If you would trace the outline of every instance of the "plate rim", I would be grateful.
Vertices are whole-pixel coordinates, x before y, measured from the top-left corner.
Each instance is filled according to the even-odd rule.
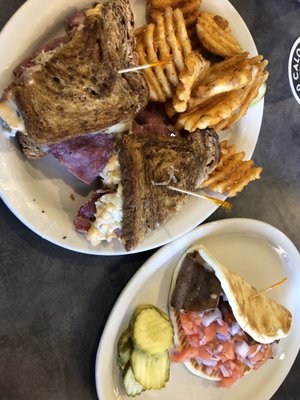
[[[98,378],[102,349],[107,336],[110,330],[110,326],[113,322],[114,314],[118,313],[121,304],[124,296],[134,288],[135,282],[148,273],[151,278],[162,267],[158,265],[151,274],[152,265],[156,263],[159,265],[159,260],[164,254],[171,253],[172,248],[176,248],[177,244],[184,241],[185,245],[180,254],[183,252],[195,242],[204,237],[212,235],[214,231],[221,230],[224,236],[224,229],[238,229],[239,225],[246,224],[245,232],[253,232],[253,229],[257,234],[262,228],[266,228],[262,236],[266,239],[270,231],[274,235],[279,238],[278,243],[287,245],[292,250],[288,253],[293,260],[297,260],[297,266],[300,267],[300,254],[296,246],[284,232],[269,223],[255,219],[249,218],[229,218],[220,220],[208,222],[203,224],[172,242],[162,247],[149,257],[135,273],[126,284],[121,292],[118,296],[111,310],[104,327],[99,342],[95,360],[95,384],[98,398],[102,400],[106,400],[101,390],[101,386]],[[269,397],[260,397],[260,400],[267,400],[276,392],[285,379],[293,365],[300,349],[300,342],[298,343],[298,349],[294,354],[290,355],[290,361],[288,367],[285,369],[282,380],[274,385],[267,395]],[[118,331],[121,327],[121,324],[118,324]],[[116,340],[117,332],[113,340]],[[298,270],[299,279],[300,277],[300,271]],[[300,318],[297,324],[300,325]]]
[[[55,231],[43,227],[48,221],[43,220],[40,224],[36,224],[33,220],[28,217],[28,211],[24,211],[19,205],[14,204],[13,199],[16,195],[6,191],[2,188],[0,196],[6,206],[22,224],[43,239],[63,248],[83,254],[106,256],[123,255],[129,255],[151,250],[167,244],[185,234],[193,229],[204,221],[217,210],[218,206],[205,203],[205,200],[199,200],[199,206],[203,210],[195,222],[190,222],[186,224],[180,229],[169,230],[170,225],[176,226],[178,222],[177,219],[172,219],[181,212],[180,210],[168,221],[161,228],[158,239],[151,239],[156,237],[156,231],[150,232],[151,238],[145,240],[138,246],[129,252],[125,250],[122,244],[117,243],[117,248],[103,245],[99,245],[95,247],[89,244],[85,238],[80,238],[74,242],[73,237],[80,234],[73,231],[69,234],[72,229],[72,223],[67,228],[67,238],[60,237]],[[4,26],[0,35],[0,39],[9,32],[12,28],[27,11],[34,9],[37,5],[41,6],[42,0],[27,0],[11,17]],[[247,147],[248,156],[251,157],[255,150],[260,133],[263,116],[264,104],[264,99],[256,107],[256,124],[255,129],[257,133],[254,144],[251,142],[250,151]],[[222,0],[222,4],[217,7],[225,7],[229,9],[244,27],[244,34],[251,39],[249,46],[253,47],[253,51],[257,51],[254,40],[245,22],[233,5],[227,0]],[[75,5],[87,3],[87,0],[78,0]],[[38,217],[38,209],[33,209],[36,216],[35,221]],[[5,181],[5,176],[0,174],[0,181]],[[0,152],[0,162],[4,163],[1,156],[2,152]],[[68,8],[69,3],[64,7],[61,8],[64,9]],[[139,1],[132,0],[133,5]],[[196,199],[189,199],[188,203]],[[179,215],[179,222],[183,220]],[[65,214],[70,214],[66,209]],[[57,210],[61,209],[57,206]],[[45,218],[44,214],[41,218]],[[47,1],[43,0],[44,4]]]

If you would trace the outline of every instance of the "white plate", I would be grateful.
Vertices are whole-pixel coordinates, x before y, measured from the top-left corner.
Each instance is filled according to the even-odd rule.
[[[107,245],[91,246],[84,237],[76,232],[73,226],[73,220],[80,206],[86,201],[91,189],[73,178],[51,155],[35,161],[26,160],[16,144],[15,140],[9,139],[0,132],[0,183],[2,199],[14,214],[28,227],[42,237],[58,245],[78,252],[105,255],[126,253],[122,245],[117,241]],[[52,37],[58,36],[62,28],[62,21],[74,11],[93,2],[85,0],[57,0],[49,2],[48,0],[27,0],[3,29],[0,36],[0,97],[3,90],[13,78],[12,73],[13,67]],[[204,200],[190,199],[183,209],[159,230],[148,234],[142,244],[131,252],[138,252],[157,247],[177,238],[195,227],[216,210],[216,206]],[[236,143],[238,150],[245,150],[247,158],[251,158],[259,133],[263,112],[263,100],[250,109],[245,118],[225,135],[230,141]],[[253,55],[257,53],[253,40],[245,24],[237,12],[227,0],[219,0],[215,2],[203,0],[202,8],[224,16],[229,20],[234,35],[238,38],[242,47]],[[134,0],[133,5],[137,17],[136,26],[143,24],[145,9],[145,0]],[[31,18],[35,14],[39,18]]]
[[[190,400],[239,400],[244,399],[267,400],[273,395],[286,376],[294,361],[300,346],[299,338],[300,326],[299,310],[300,298],[300,255],[291,241],[281,232],[270,225],[256,220],[246,219],[229,219],[205,224],[157,251],[139,270],[127,285],[116,302],[104,329],[98,350],[96,361],[96,385],[99,399],[104,400],[126,399],[116,361],[116,345],[119,335],[127,326],[133,311],[138,304],[151,303],[167,312],[168,296],[173,271],[182,253],[194,243],[202,243],[221,262],[244,278],[256,288],[264,288],[286,276],[288,277],[288,282],[268,293],[270,297],[287,307],[293,315],[293,325],[289,336],[280,341],[278,354],[258,370],[242,378],[234,387],[222,389],[216,387],[213,382],[194,376],[182,364],[171,364],[170,380],[165,388],[159,391],[146,391],[137,397],[141,400],[151,399],[168,400],[181,400],[186,398]]]

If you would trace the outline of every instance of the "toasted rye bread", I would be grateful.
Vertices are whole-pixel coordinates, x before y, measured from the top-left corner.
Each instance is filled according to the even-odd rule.
[[[121,169],[123,190],[123,206],[122,239],[127,250],[134,248],[143,238],[147,230],[154,230],[169,219],[183,204],[189,197],[166,188],[168,184],[183,189],[194,191],[215,167],[220,157],[220,148],[217,135],[210,130],[196,132],[185,137],[180,136],[160,135],[156,133],[133,134],[123,135],[120,145],[119,160]]]
[[[112,0],[98,8],[99,13],[93,13],[87,16],[83,25],[70,31],[66,36],[61,47],[57,48],[53,56],[43,65],[39,69],[32,72],[28,78],[11,84],[6,93],[7,98],[14,100],[24,121],[26,133],[36,145],[48,144],[103,130],[122,121],[131,120],[139,110],[145,106],[148,100],[148,88],[142,73],[138,72],[133,73],[119,74],[118,70],[129,66],[132,60],[135,45],[133,31],[134,19],[129,0]]]

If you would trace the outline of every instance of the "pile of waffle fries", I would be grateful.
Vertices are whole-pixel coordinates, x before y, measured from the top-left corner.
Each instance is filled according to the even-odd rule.
[[[243,51],[237,40],[233,36],[228,22],[224,17],[201,11],[201,0],[149,0],[148,16],[150,22],[136,30],[136,50],[141,65],[163,61],[169,62],[146,69],[144,73],[150,90],[150,101],[164,103],[165,110],[177,129],[192,133],[198,129],[212,128],[219,133],[231,127],[241,119],[258,96],[259,90],[268,78],[267,61],[260,55],[250,58],[248,52]],[[241,152],[237,153],[235,147],[222,141],[222,155],[220,163],[216,170],[204,184],[205,187],[232,197],[240,191],[251,181],[260,177],[262,168],[253,168],[253,161],[243,161],[245,154]]]

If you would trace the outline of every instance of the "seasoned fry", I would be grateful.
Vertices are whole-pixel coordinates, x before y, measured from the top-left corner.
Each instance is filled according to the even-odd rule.
[[[213,13],[204,12],[200,14],[197,20],[196,29],[199,40],[205,48],[214,54],[218,55],[222,57],[229,57],[241,52],[241,47],[232,35],[227,21],[223,18],[212,14]]]
[[[177,35],[178,40],[181,46],[184,58],[188,56],[191,53],[192,49],[190,41],[187,32],[182,12],[180,9],[175,9],[173,12],[173,16],[175,24],[175,28]]]
[[[163,60],[167,60],[171,59],[170,48],[166,40],[166,33],[165,29],[164,18],[162,14],[157,16],[156,23],[156,33],[155,31],[156,36],[155,38],[157,45],[159,53],[159,58]],[[165,70],[168,80],[172,86],[176,88],[178,85],[179,81],[175,66],[172,61],[165,66]]]
[[[191,92],[194,87],[204,78],[207,73],[209,69],[210,62],[206,60],[199,54],[195,52],[191,52],[185,59],[185,68],[181,72],[179,78],[180,82],[178,86],[175,94],[173,97],[173,105],[174,109],[178,112],[182,112],[186,111],[188,102],[191,96]]]
[[[174,10],[178,8],[182,11],[185,23],[187,28],[190,28],[195,26],[197,19],[199,15],[199,11],[201,3],[201,0],[165,0],[161,1],[157,0],[150,0],[150,7],[149,14],[152,21],[156,22],[158,16],[163,14],[166,8],[169,7]]]
[[[183,0],[150,0],[150,7],[154,9],[158,9],[159,10],[164,11],[166,7],[176,8],[179,6],[182,1]]]
[[[165,19],[166,33],[167,40],[173,55],[173,61],[178,71],[182,71],[184,67],[184,63],[183,54],[181,46],[181,44],[177,39],[176,37],[173,16],[173,12],[171,8],[167,7],[165,10],[165,16],[164,14]]]
[[[253,160],[244,161],[245,152],[236,152],[236,145],[228,145],[228,140],[221,141],[221,158],[219,164],[209,177],[201,185],[202,188],[208,188],[213,191],[225,194],[229,197],[234,197],[246,186],[252,181],[256,179],[259,179],[262,171],[262,167],[253,167]]]
[[[136,52],[138,53],[141,64],[167,60],[169,61],[165,66],[159,65],[153,66],[152,71],[147,70],[143,70],[150,90],[150,100],[155,101],[163,102],[172,97],[179,83],[179,73],[184,69],[184,57],[188,56],[192,51],[191,43],[188,37],[181,9],[172,10],[170,7],[166,7],[164,14],[158,14],[155,23],[151,23],[142,27],[137,33],[137,39]]]
[[[193,133],[196,129],[205,129],[216,125],[224,119],[228,118],[234,114],[238,109],[245,96],[243,89],[240,89],[214,96],[206,101],[198,107],[193,108],[189,111],[180,114],[175,126],[178,130],[183,128]]]
[[[181,8],[184,17],[185,23],[187,28],[191,28],[195,26],[197,19],[199,15],[199,11],[201,3],[201,0],[185,0],[180,8]]]
[[[250,81],[252,77],[252,72],[253,66],[246,63],[237,68],[234,66],[233,70],[226,73],[221,77],[214,80],[208,79],[205,85],[200,85],[195,92],[195,97],[208,98],[214,95],[245,87]]]
[[[262,84],[267,80],[269,74],[265,69],[267,62],[265,59],[264,61],[254,67],[255,69],[250,84],[246,87],[244,99],[240,105],[239,110],[229,118],[225,119],[215,126],[214,125],[214,129],[218,132],[228,128],[239,121],[242,117],[246,114],[249,107],[258,94],[259,89]]]
[[[152,22],[151,24],[148,24],[144,33],[144,37],[146,45],[147,53],[147,59],[150,63],[158,61],[156,50],[154,47],[154,32],[155,26]],[[168,98],[172,97],[172,93],[171,88],[162,67],[161,66],[157,66],[153,68],[156,76],[160,83],[160,85],[165,94],[166,98]]]
[[[166,97],[160,86],[160,84],[155,74],[151,68],[150,68],[143,70],[143,72],[147,81],[149,89],[150,95],[150,99],[153,101],[164,102],[166,101]],[[148,62],[147,57],[145,51],[145,47],[142,41],[138,39],[136,47],[136,50],[139,56],[140,64],[147,64]]]

